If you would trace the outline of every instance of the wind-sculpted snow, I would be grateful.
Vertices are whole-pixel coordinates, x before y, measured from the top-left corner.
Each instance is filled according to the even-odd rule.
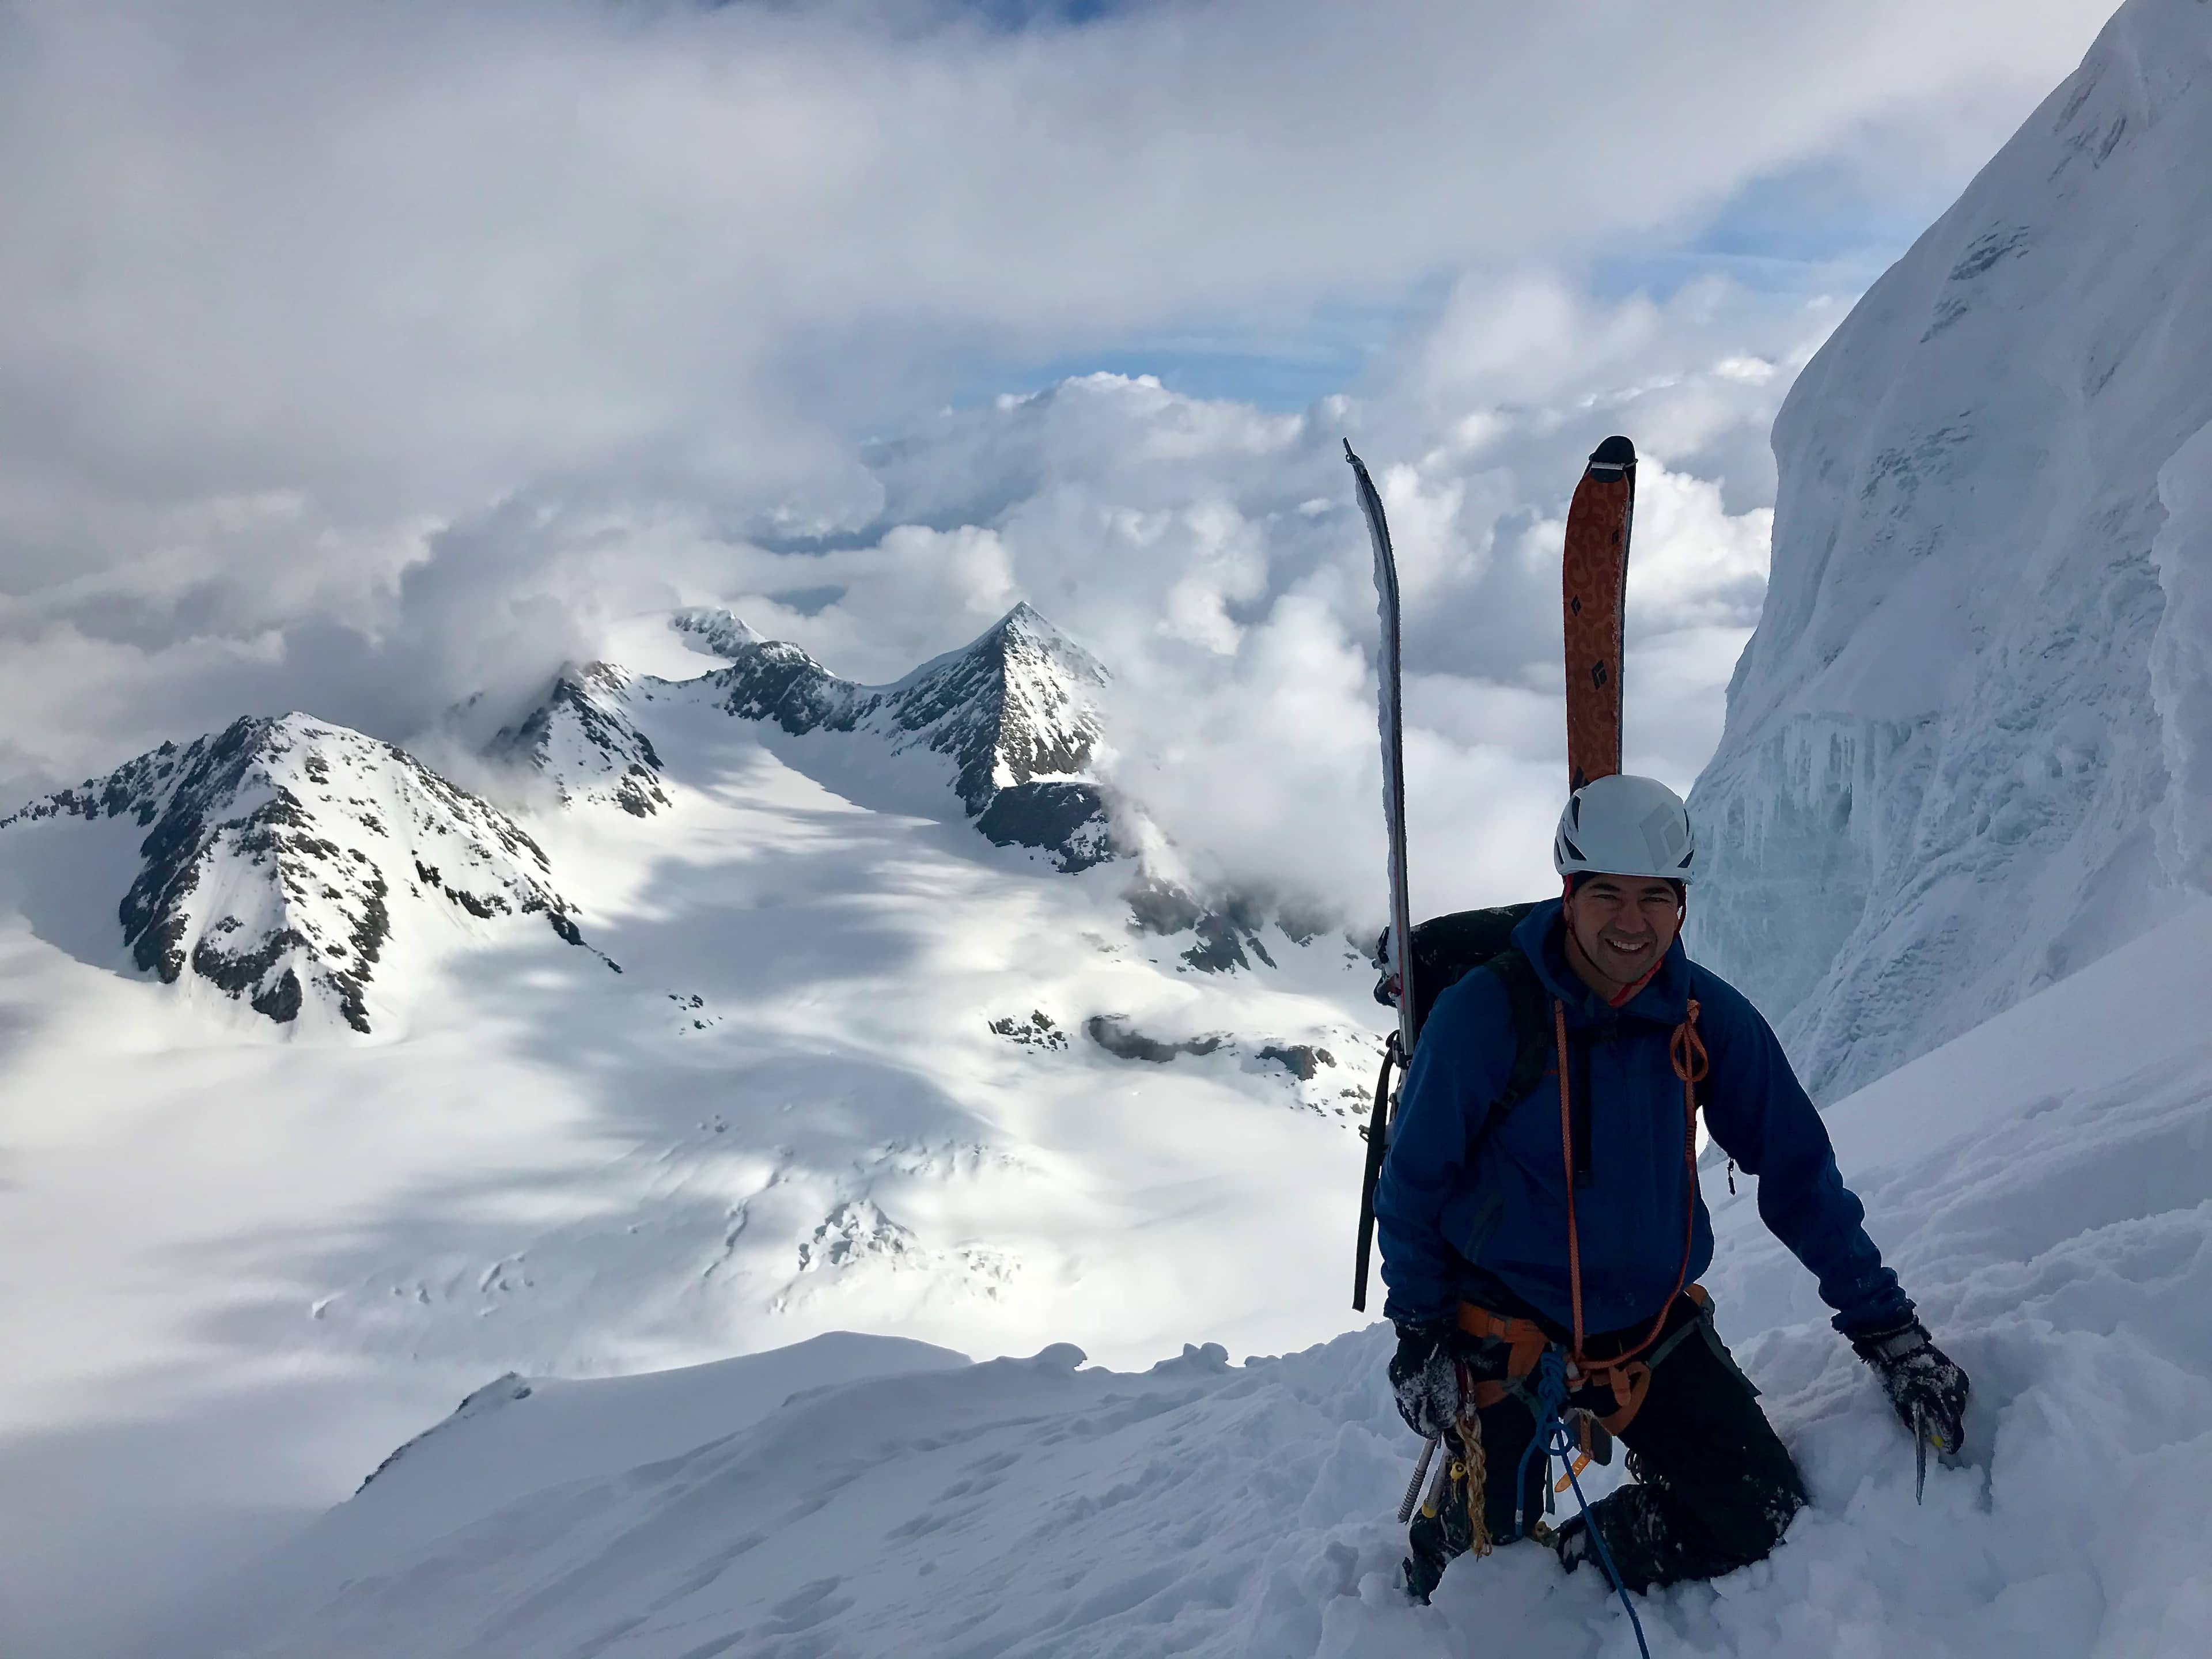
[[[1871,290],[1796,382],[1774,430],[1780,474],[1772,568],[1762,620],[1731,684],[1727,733],[1692,798],[1705,848],[1692,945],[1773,1015],[1817,1096],[1832,1099],[2092,961],[2158,919],[2177,883],[2203,884],[2205,711],[2198,694],[2204,651],[2203,449],[2184,450],[2212,416],[2212,32],[2197,0],[2130,0],[2086,58],[1936,226]]]
[[[500,918],[543,914],[571,944],[580,939],[541,848],[504,813],[447,781],[392,745],[299,715],[246,720],[181,747],[168,743],[107,775],[35,803],[0,823],[0,830],[53,818],[131,819],[146,831],[140,868],[118,906],[124,937],[137,967],[173,985],[187,974],[282,1025],[316,1010],[365,1035],[372,1030],[373,984],[396,931],[469,933]]]
[[[165,1653],[507,1656],[589,1651],[622,1659],[803,1653],[1445,1659],[1477,1652],[1632,1652],[1620,1608],[1592,1571],[1565,1577],[1533,1545],[1453,1565],[1432,1607],[1410,1606],[1392,1583],[1404,1540],[1392,1517],[1416,1448],[1395,1415],[1384,1373],[1391,1334],[1377,1326],[1285,1358],[1236,1364],[1210,1344],[1138,1373],[1086,1367],[1074,1346],[965,1367],[927,1351],[906,1358],[846,1337],[848,1381],[826,1386],[817,1351],[594,1383],[502,1377],[419,1440]],[[2212,970],[2212,908],[2189,916],[1832,1111],[1842,1157],[1923,1314],[1975,1382],[1965,1462],[1930,1469],[1924,1506],[1914,1505],[1910,1445],[1869,1373],[1829,1328],[1808,1274],[1759,1224],[1754,1182],[1731,1198],[1708,1170],[1719,1249],[1711,1289],[1722,1328],[1804,1471],[1814,1498],[1769,1563],[1639,1601],[1655,1652],[1785,1659],[1905,1653],[1961,1659],[2106,1659],[2208,1651],[2212,1631],[2200,1556],[2212,1515],[2212,1440],[2203,1433],[2203,1379],[2212,1364],[2212,1065],[2189,1026],[2197,988]]]

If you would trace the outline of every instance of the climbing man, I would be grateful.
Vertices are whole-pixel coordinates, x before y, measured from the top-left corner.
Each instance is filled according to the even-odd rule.
[[[1443,1437],[1450,1478],[1413,1522],[1405,1587],[1425,1602],[1453,1557],[1532,1534],[1551,1543],[1568,1571],[1591,1558],[1593,1526],[1626,1587],[1638,1590],[1727,1572],[1766,1557],[1807,1496],[1799,1474],[1717,1334],[1698,1277],[1711,1263],[1713,1239],[1694,1164],[1697,1109],[1723,1152],[1758,1178],[1760,1218],[1815,1277],[1837,1328],[1875,1370],[1897,1414],[1939,1452],[1959,1451],[1969,1381],[1935,1346],[1863,1227],[1863,1206],[1843,1183],[1825,1127],[1765,1019],[1737,990],[1688,959],[1679,940],[1695,848],[1685,804],[1656,780],[1613,775],[1577,790],[1560,819],[1553,853],[1565,896],[1535,907],[1513,931],[1511,948],[1437,998],[1413,1057],[1375,1201],[1389,1316],[1399,1336],[1389,1373],[1401,1415],[1425,1439]],[[1541,1521],[1548,1470],[1544,1455],[1526,1456],[1546,1407],[1601,1457],[1619,1436],[1635,1478],[1554,1532]]]

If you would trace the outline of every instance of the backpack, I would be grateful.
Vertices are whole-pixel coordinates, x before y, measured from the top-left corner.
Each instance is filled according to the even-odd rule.
[[[1413,1031],[1415,1045],[1439,994],[1473,971],[1495,973],[1506,988],[1516,1043],[1512,1066],[1470,1149],[1471,1158],[1541,1079],[1553,1041],[1545,991],[1530,962],[1511,943],[1512,932],[1540,901],[1452,914],[1423,921],[1413,929],[1410,953],[1414,968]],[[1364,1312],[1374,1221],[1374,1194],[1388,1148],[1392,1069],[1410,1065],[1394,1035],[1385,1052],[1369,1123],[1361,1131],[1368,1144],[1360,1209],[1353,1308]],[[1374,990],[1378,1004],[1398,1006],[1400,978],[1388,952],[1391,937],[1386,929],[1375,952],[1383,971]]]

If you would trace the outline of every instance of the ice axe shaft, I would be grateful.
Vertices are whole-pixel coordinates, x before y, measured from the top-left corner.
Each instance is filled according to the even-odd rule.
[[[1397,1517],[1399,1523],[1402,1525],[1409,1522],[1419,1498],[1419,1490],[1442,1439],[1440,1436],[1431,1439],[1425,1443],[1416,1468],[1406,1491]]]
[[[1915,1407],[1912,1424],[1915,1446],[1915,1490],[1916,1505],[1924,1502],[1924,1489],[1927,1470],[1928,1441],[1923,1408]]]

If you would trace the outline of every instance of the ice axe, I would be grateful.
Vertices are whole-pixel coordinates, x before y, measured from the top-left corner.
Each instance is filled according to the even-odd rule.
[[[1929,1444],[1926,1430],[1924,1407],[1915,1407],[1912,1422],[1915,1447],[1915,1489],[1916,1504],[1923,1504]]]

